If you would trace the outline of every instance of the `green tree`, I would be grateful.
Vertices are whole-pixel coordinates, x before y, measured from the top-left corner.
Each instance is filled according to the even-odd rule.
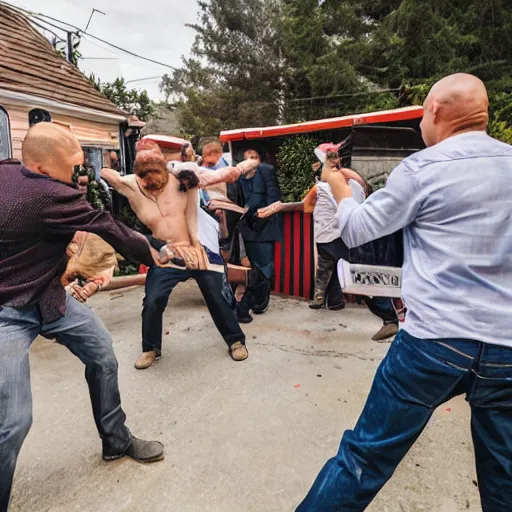
[[[505,93],[512,83],[512,1],[506,0],[323,0],[201,0],[198,23],[192,26],[198,33],[190,59],[184,60],[182,68],[163,79],[161,86],[168,99],[176,107],[183,132],[190,135],[213,135],[224,129],[301,121],[393,107],[421,102],[430,85],[444,75],[455,72],[470,72],[483,79],[491,92],[491,129],[506,139],[510,120],[502,111],[510,96]],[[403,86],[412,87],[405,95],[398,92]]]
[[[163,78],[161,88],[167,97],[175,102],[179,115],[183,133],[199,136],[213,135],[224,129],[234,128],[243,125],[263,125],[276,123],[279,119],[284,89],[282,62],[274,19],[278,16],[279,2],[272,0],[213,0],[199,2],[198,22],[191,27],[197,32],[191,59],[184,59],[182,68]]]
[[[380,85],[396,87],[406,82],[418,83],[454,72],[471,72],[488,81],[510,74],[512,70],[509,56],[512,50],[512,14],[510,0],[454,0],[447,2],[440,0],[402,0],[381,11],[381,18],[373,25],[372,34],[368,41],[366,55],[361,61],[360,70],[365,72],[367,77]]]
[[[133,115],[137,116],[140,120],[145,121],[149,120],[154,113],[155,108],[146,91],[139,91],[135,89],[128,89],[124,78],[119,78],[112,82],[102,82],[94,74],[89,77],[94,86],[112,102],[121,109]]]

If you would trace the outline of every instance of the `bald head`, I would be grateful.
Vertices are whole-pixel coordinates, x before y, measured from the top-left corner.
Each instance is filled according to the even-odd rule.
[[[486,129],[488,121],[488,109],[489,105],[487,91],[483,81],[472,75],[460,73],[445,77],[433,86],[424,104],[425,111],[423,120],[421,124],[422,134],[427,146],[434,145],[455,134],[470,131],[482,131]]]
[[[53,123],[39,123],[29,129],[22,145],[22,156],[25,166],[30,170],[37,173],[43,174],[58,180],[70,183],[72,179],[72,174],[74,166],[83,164],[83,152],[78,141],[71,131],[63,127]]]

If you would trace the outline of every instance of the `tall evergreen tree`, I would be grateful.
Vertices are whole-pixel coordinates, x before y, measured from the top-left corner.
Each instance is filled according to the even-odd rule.
[[[199,2],[200,10],[197,23],[192,26],[197,34],[192,50],[192,58],[183,60],[183,68],[164,78],[160,86],[168,97],[176,101],[183,131],[196,136],[217,134],[221,129],[234,128],[243,125],[259,125],[272,124],[278,121],[284,88],[282,62],[275,21],[279,11],[279,2],[272,0],[213,0]]]
[[[182,129],[189,134],[212,135],[223,129],[297,121],[397,106],[421,101],[432,82],[444,75],[455,72],[471,72],[484,79],[491,90],[492,110],[503,133],[508,127],[508,90],[512,85],[512,0],[335,0],[201,0],[198,22],[193,27],[197,33],[191,59],[184,60],[183,68],[164,78],[161,86],[170,100],[177,103]],[[398,97],[398,90],[403,85],[416,85],[416,90]]]

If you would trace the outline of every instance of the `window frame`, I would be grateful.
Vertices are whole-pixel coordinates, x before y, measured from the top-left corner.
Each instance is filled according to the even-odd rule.
[[[1,105],[0,106],[0,117],[3,113],[4,114],[7,121],[7,133],[8,139],[7,137],[8,142],[7,153],[7,159],[13,158],[12,136],[10,118],[8,113],[6,109]]]

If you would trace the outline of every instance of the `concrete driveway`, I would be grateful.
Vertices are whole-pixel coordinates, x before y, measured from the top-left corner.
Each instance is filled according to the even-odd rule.
[[[223,342],[213,325],[194,282],[178,287],[165,317],[164,358],[147,372],[136,371],[132,366],[140,350],[141,289],[101,294],[90,302],[112,333],[119,364],[121,393],[130,428],[137,436],[162,440],[166,446],[166,461],[148,467],[129,460],[103,464],[81,363],[64,348],[40,339],[33,345],[31,356],[34,424],[21,452],[13,493],[11,512],[289,512],[301,501],[323,463],[336,452],[342,432],[354,424],[363,405],[376,368],[389,347],[369,341],[380,322],[365,309],[353,306],[341,312],[311,311],[304,302],[273,297],[270,311],[245,328],[251,358],[243,363],[232,363]],[[469,411],[463,399],[456,399],[438,411],[417,444],[368,510],[372,512],[480,512],[469,426]]]

